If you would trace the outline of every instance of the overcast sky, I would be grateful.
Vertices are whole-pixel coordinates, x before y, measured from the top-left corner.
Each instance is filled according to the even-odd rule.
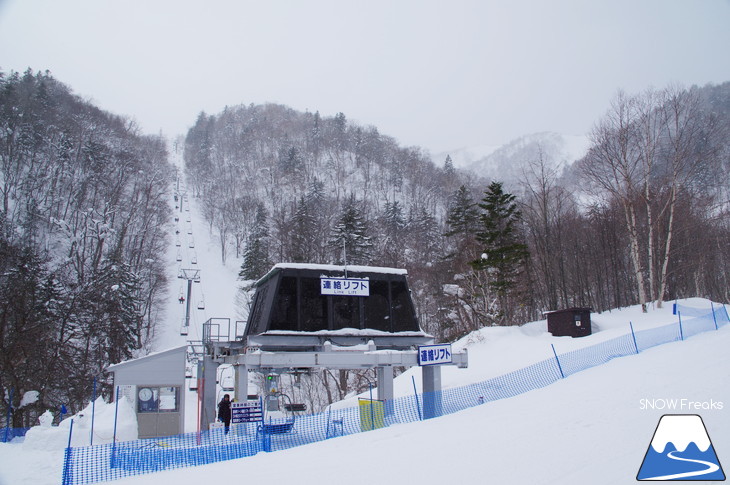
[[[519,136],[541,131],[584,135],[603,114],[619,87],[632,94],[652,86],[718,83],[730,80],[730,0],[517,0],[365,1],[277,0],[0,0],[0,70],[48,70],[76,93],[105,110],[134,118],[145,132],[174,136],[185,133],[200,112],[217,113],[226,105],[273,102],[330,116],[340,112],[359,124],[372,125],[407,146],[420,146],[434,153],[465,147],[501,144]]]

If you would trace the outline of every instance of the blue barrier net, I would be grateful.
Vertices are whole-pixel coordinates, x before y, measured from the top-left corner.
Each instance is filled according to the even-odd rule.
[[[22,439],[30,428],[6,428],[2,427],[4,428],[0,428],[0,440],[3,442],[7,442],[18,441]]]
[[[696,334],[719,328],[729,323],[727,311],[721,305],[707,311],[675,304],[677,323],[629,333],[603,342],[559,355],[484,381],[436,392],[403,396],[388,402],[361,399],[359,406],[341,409],[329,409],[322,413],[233,425],[228,435],[219,429],[167,437],[67,449],[64,462],[63,485],[81,485],[169,469],[194,466],[250,456],[260,452],[271,452],[388,426],[398,423],[406,423],[457,412],[484,403],[514,396],[549,385],[565,376],[605,363],[617,357],[631,355],[654,346],[687,338]],[[683,320],[681,315],[692,316]]]

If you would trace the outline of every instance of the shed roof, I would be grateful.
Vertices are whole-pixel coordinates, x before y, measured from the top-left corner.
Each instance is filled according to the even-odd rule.
[[[132,359],[108,366],[106,371],[116,371],[132,365],[143,363],[164,357],[177,352],[186,351],[187,346],[181,346],[177,347],[148,354],[148,355],[138,358]]]
[[[561,309],[562,310],[544,311],[542,315],[556,314],[570,312],[583,311],[587,311],[592,312],[592,308],[588,307],[571,307],[573,308]]]

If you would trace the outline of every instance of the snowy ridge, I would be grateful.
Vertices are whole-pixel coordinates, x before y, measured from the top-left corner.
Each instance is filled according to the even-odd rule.
[[[481,176],[511,184],[523,177],[523,172],[529,172],[530,165],[541,161],[547,166],[562,170],[587,154],[590,143],[588,137],[583,135],[565,135],[549,132],[545,132],[523,136],[507,143],[464,167]]]

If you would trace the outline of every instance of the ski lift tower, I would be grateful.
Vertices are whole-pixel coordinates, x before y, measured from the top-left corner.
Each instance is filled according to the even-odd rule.
[[[187,335],[189,327],[190,313],[190,304],[192,293],[192,282],[200,282],[200,269],[180,269],[178,276],[178,278],[187,280],[187,296],[185,318],[184,324],[181,330],[181,335]]]
[[[248,393],[248,373],[253,372],[276,378],[281,375],[307,372],[313,369],[371,369],[376,372],[378,399],[385,402],[385,415],[392,412],[394,368],[421,366],[424,396],[424,418],[439,416],[441,412],[441,365],[454,365],[460,368],[468,367],[467,350],[452,351],[449,344],[435,344],[435,338],[420,329],[406,279],[407,272],[403,269],[363,266],[344,266],[292,263],[279,263],[254,284],[255,293],[245,330],[242,335],[236,334],[235,340],[205,339],[206,352],[198,371],[202,383],[200,429],[207,429],[215,415],[216,367],[222,364],[233,365],[235,374],[235,395],[242,401]],[[437,352],[449,356],[448,360],[435,360]]]

